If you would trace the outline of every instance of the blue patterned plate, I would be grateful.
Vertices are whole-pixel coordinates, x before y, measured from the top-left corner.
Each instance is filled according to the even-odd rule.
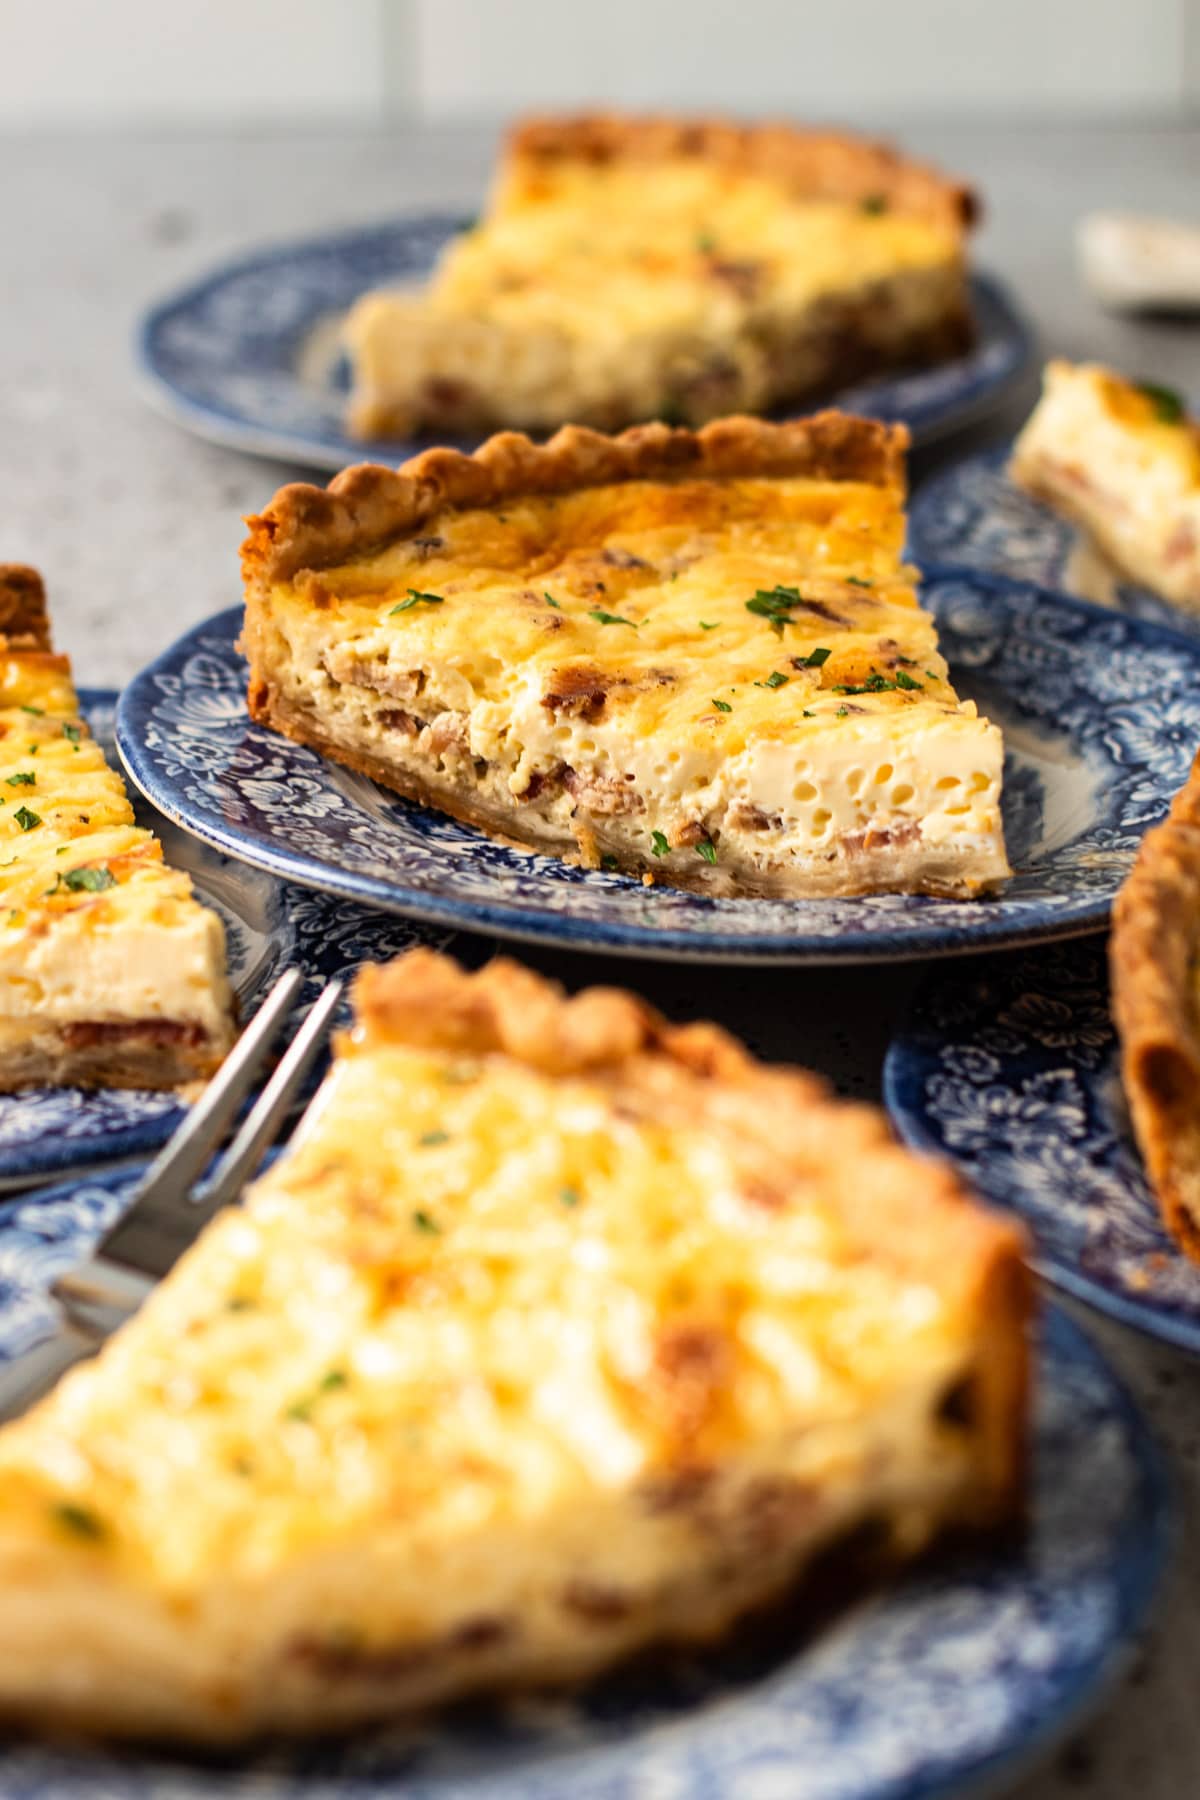
[[[802,901],[711,899],[517,852],[439,814],[400,801],[369,781],[249,722],[245,707],[245,666],[234,648],[241,612],[229,611],[192,630],[124,690],[118,711],[118,746],[132,778],[157,807],[192,833],[282,877],[357,900],[488,933],[616,953],[726,962],[858,962],[951,953],[1080,934],[1101,927],[1146,828],[1162,818],[1200,740],[1200,647],[1172,633],[1022,584],[964,571],[933,571],[924,588],[959,686],[1005,729],[1008,745],[1004,817],[1016,878],[998,900],[963,902],[904,896]]]
[[[1082,593],[1081,580],[1085,567],[1079,528],[1039,501],[1020,490],[1005,473],[1013,447],[1009,445],[960,460],[919,486],[909,510],[909,553],[919,565],[948,561],[1036,583],[1067,593]],[[1145,589],[1111,575],[1100,574],[1112,605],[1132,616],[1168,625],[1184,633],[1200,635],[1200,617],[1187,614]]]
[[[342,421],[348,377],[337,347],[337,323],[356,299],[373,286],[418,283],[427,277],[443,245],[472,221],[445,215],[423,215],[270,248],[229,263],[150,309],[139,326],[136,355],[143,388],[152,403],[200,436],[243,451],[334,470],[369,457],[394,464],[425,448],[431,439],[364,442],[344,436]],[[978,275],[971,283],[979,336],[970,352],[932,369],[849,387],[836,397],[837,405],[883,419],[905,421],[921,441],[959,425],[990,407],[1027,362],[1032,347],[1028,330],[999,282]],[[459,442],[472,449],[479,438]]]
[[[219,912],[226,926],[231,971],[243,1017],[249,1017],[277,975],[288,965],[300,966],[308,977],[301,1005],[308,1006],[321,983],[363,961],[391,957],[418,941],[445,941],[445,933],[431,934],[399,919],[368,915],[337,900],[291,886],[216,851],[139,805],[139,820],[161,836],[169,861],[191,874],[199,896]],[[142,1090],[86,1090],[75,1088],[37,1088],[0,1096],[0,1189],[26,1186],[58,1177],[70,1170],[145,1154],[166,1141],[184,1113],[175,1094]],[[81,692],[83,710],[94,732],[111,755],[116,695],[110,690]]]
[[[1043,1330],[1031,1531],[1021,1548],[961,1553],[906,1578],[884,1596],[857,1605],[808,1642],[794,1620],[767,1634],[746,1632],[718,1653],[660,1655],[651,1669],[611,1678],[579,1699],[473,1707],[447,1724],[366,1732],[344,1743],[278,1750],[246,1764],[205,1768],[167,1759],[136,1760],[96,1750],[17,1745],[0,1748],[0,1791],[27,1800],[239,1800],[472,1800],[622,1800],[671,1795],[706,1800],[751,1793],[763,1800],[804,1793],[805,1800],[918,1800],[1015,1773],[1092,1706],[1133,1646],[1154,1595],[1169,1540],[1169,1504],[1161,1464],[1130,1401],[1087,1340],[1061,1314],[1049,1313]],[[63,1185],[37,1202],[0,1204],[0,1360],[35,1340],[47,1327],[47,1282],[90,1248],[133,1178],[112,1173],[83,1185]]]
[[[982,1196],[1021,1215],[1033,1233],[1038,1268],[1066,1291],[1142,1331],[1200,1354],[1200,1270],[1166,1236],[1134,1142],[1119,1078],[1117,1043],[1110,1016],[1105,944],[1094,940],[933,974],[919,988],[907,1019],[888,1050],[884,1075],[886,1104],[902,1136],[912,1145],[950,1156]]]

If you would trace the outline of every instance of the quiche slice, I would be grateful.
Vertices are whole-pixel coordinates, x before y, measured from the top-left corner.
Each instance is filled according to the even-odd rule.
[[[659,416],[694,424],[737,410],[756,411],[816,395],[877,370],[944,359],[965,349],[971,335],[964,245],[976,209],[969,190],[867,139],[782,125],[744,126],[722,121],[584,116],[528,120],[509,139],[490,205],[481,222],[450,244],[423,292],[369,292],[351,311],[343,334],[354,369],[348,427],[362,437],[518,427],[548,431],[568,420],[610,429]]]
[[[233,1040],[234,1020],[221,920],[194,899],[188,876],[164,866],[160,845],[150,832],[136,826],[125,788],[81,718],[67,657],[53,653],[42,580],[33,569],[0,564],[0,1091],[44,1083],[164,1088],[213,1073]]]
[[[1114,1017],[1120,1042],[1122,1079],[1136,1138],[1167,1229],[1187,1255],[1200,1262],[1200,754],[1187,783],[1175,799],[1168,820],[1145,835],[1135,864],[1117,896],[1109,951]]]
[[[395,471],[367,465],[344,472],[327,489],[289,485],[251,525],[243,553],[251,715],[399,791],[520,845],[716,893],[797,896],[899,891],[976,896],[1007,877],[1000,809],[1003,750],[1000,732],[956,696],[902,556],[904,430],[831,413],[781,425],[735,417],[692,432],[653,424],[613,438],[568,427],[543,446],[502,433],[473,454],[431,450]]]
[[[1133,383],[1097,365],[1075,365],[1059,360],[1046,366],[1043,396],[1016,442],[1010,472],[1019,486],[1079,523],[1124,575],[1189,611],[1200,612],[1200,425],[1188,418],[1178,395],[1158,385]]]
[[[128,1326],[33,1412],[0,1433],[0,1715],[35,1725],[214,1740],[339,1728],[486,1688],[575,1684],[643,1645],[710,1639],[837,1549],[854,1571],[913,1558],[945,1530],[1001,1528],[1020,1517],[1025,1459],[1029,1283],[1020,1229],[975,1207],[951,1170],[898,1147],[878,1110],[834,1101],[815,1077],[760,1065],[715,1026],[671,1027],[628,993],[596,988],[573,997],[508,961],[474,975],[420,950],[357,981],[355,1026],[287,1153],[198,1242]]]

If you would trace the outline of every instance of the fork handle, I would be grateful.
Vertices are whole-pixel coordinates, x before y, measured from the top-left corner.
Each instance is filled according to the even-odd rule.
[[[0,1424],[17,1418],[52,1389],[63,1374],[76,1363],[93,1355],[98,1347],[97,1342],[63,1323],[49,1336],[0,1367]]]

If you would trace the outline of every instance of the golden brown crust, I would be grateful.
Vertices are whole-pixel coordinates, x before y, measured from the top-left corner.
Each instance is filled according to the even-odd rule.
[[[1190,1257],[1200,1260],[1200,836],[1200,754],[1167,820],[1146,835],[1133,869],[1117,897],[1109,952],[1115,1022],[1120,1042],[1122,1077],[1137,1140],[1168,1230]]]
[[[0,639],[7,640],[8,647],[15,650],[52,651],[52,640],[44,583],[38,571],[26,565],[14,564],[0,564]]]
[[[445,510],[489,507],[524,496],[561,493],[627,481],[750,476],[800,476],[902,487],[909,434],[902,425],[887,425],[831,410],[779,424],[739,415],[716,420],[695,432],[658,423],[634,427],[615,436],[567,425],[542,445],[511,431],[492,436],[470,454],[447,448],[428,449],[395,469],[365,463],[343,471],[325,488],[299,482],[280,489],[261,515],[248,518],[249,535],[241,552],[246,583],[287,580],[301,570],[341,565],[426,528]]]
[[[792,1184],[817,1170],[858,1167],[865,1178],[839,1185],[840,1217],[848,1238],[862,1255],[882,1258],[911,1277],[929,1279],[967,1308],[978,1309],[989,1321],[989,1358],[976,1372],[972,1402],[984,1435],[988,1478],[982,1523],[994,1523],[1016,1511],[1024,1479],[1028,1376],[1025,1329],[1033,1304],[1024,1233],[1017,1223],[984,1212],[950,1166],[922,1158],[896,1144],[883,1114],[875,1107],[836,1100],[825,1081],[800,1069],[760,1065],[737,1040],[712,1023],[673,1026],[640,998],[620,989],[590,988],[568,998],[558,985],[507,959],[497,959],[475,974],[431,950],[414,950],[390,965],[363,967],[354,986],[354,1009],[366,1043],[393,1041],[473,1056],[501,1053],[555,1077],[585,1074],[621,1087],[621,1106],[685,1128],[703,1123],[736,1144],[742,1175],[762,1193],[764,1206],[787,1204]]]
[[[767,177],[801,194],[831,199],[884,201],[897,210],[935,218],[964,232],[979,218],[978,198],[969,186],[907,158],[892,146],[843,132],[802,129],[783,121],[747,125],[721,117],[634,117],[598,113],[530,118],[517,125],[507,142],[508,159],[538,164],[564,160],[607,162],[622,160],[651,161],[696,158],[746,174]]]

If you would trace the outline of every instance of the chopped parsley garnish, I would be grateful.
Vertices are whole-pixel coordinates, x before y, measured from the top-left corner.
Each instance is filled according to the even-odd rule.
[[[883,214],[888,210],[888,197],[884,194],[876,193],[864,197],[861,203],[861,209],[866,215],[875,216]]]
[[[930,669],[925,669],[924,672],[928,678],[935,681],[940,679],[936,672]]]
[[[703,255],[711,255],[716,249],[716,240],[712,233],[707,231],[701,231],[696,238],[696,250]]]
[[[102,892],[116,885],[116,878],[107,867],[78,867],[64,874],[60,873],[58,880],[60,886],[72,892]]]
[[[669,851],[670,847],[668,839],[661,831],[655,830],[652,835],[653,854],[657,857],[665,856]]]
[[[13,815],[22,832],[27,832],[41,825],[42,821],[41,816],[33,812],[23,804]]]
[[[811,718],[815,715],[810,711],[806,709],[802,711],[802,716],[806,718]]]
[[[75,1536],[93,1542],[100,1542],[108,1535],[101,1519],[94,1511],[77,1503],[68,1501],[59,1503],[51,1508],[51,1515],[56,1523]]]
[[[922,691],[922,683],[913,679],[903,668],[898,668],[895,677],[895,684],[898,689],[905,691]]]
[[[431,1235],[439,1235],[442,1229],[429,1213],[423,1209],[419,1208],[414,1210],[412,1217],[414,1225],[420,1232]]]
[[[443,1144],[449,1141],[450,1134],[444,1130],[431,1130],[421,1135],[418,1141],[421,1147],[432,1147]]]
[[[700,619],[699,624],[702,631],[710,631],[717,628],[719,622],[707,622]]]
[[[314,1402],[322,1395],[348,1386],[349,1378],[344,1370],[335,1367],[327,1370],[317,1383],[315,1391],[305,1398],[294,1403],[286,1409],[284,1417],[297,1422],[309,1422]]]
[[[617,857],[610,853],[606,853],[601,856],[601,867],[606,870],[613,871],[619,869],[619,862]]]
[[[832,653],[830,649],[825,647],[817,647],[805,657],[793,658],[793,665],[799,668],[807,668],[820,669],[828,660]]]
[[[339,1368],[331,1368],[323,1376],[319,1384],[319,1391],[327,1392],[345,1387],[348,1383],[348,1377],[345,1371]]]
[[[845,705],[838,707],[836,715],[839,718],[843,718],[847,716],[849,710]]]
[[[871,581],[861,578],[850,576],[846,578],[847,584],[868,589],[874,585]]]
[[[599,608],[589,609],[588,616],[601,625],[623,625],[637,630],[635,622],[626,618],[610,613]]]
[[[560,603],[547,591],[543,591],[543,597],[547,604],[556,610],[562,610]]]
[[[62,735],[65,739],[73,744],[78,745],[82,734],[80,726],[72,723],[64,723]]]
[[[8,786],[35,786],[36,777],[33,771],[16,773],[5,779]]]
[[[1152,403],[1156,420],[1168,424],[1180,424],[1185,416],[1184,404],[1179,394],[1170,388],[1149,382],[1141,382],[1136,385],[1140,393]]]
[[[717,861],[717,854],[715,846],[710,839],[704,839],[695,845],[696,854],[708,863],[715,865]]]
[[[442,596],[409,588],[407,598],[390,609],[388,616],[404,613],[420,604],[439,605],[444,603],[444,597]]]
[[[776,689],[788,683],[789,677],[777,670],[771,673],[764,681],[754,681],[755,686],[771,689]]]
[[[714,708],[720,712],[727,714],[731,713],[732,709],[731,705],[727,702],[714,698],[711,702]]]
[[[256,1302],[248,1296],[235,1294],[227,1300],[225,1310],[230,1313],[241,1313],[256,1310]]]
[[[559,1200],[565,1207],[572,1208],[580,1204],[581,1196],[576,1188],[568,1185],[560,1188]]]
[[[792,622],[791,611],[794,607],[805,604],[803,597],[797,588],[778,584],[771,590],[758,589],[751,600],[745,602],[746,610],[768,620],[777,634],[781,636],[785,624]]]
[[[45,716],[45,710],[39,707],[22,703],[19,709],[30,715],[40,717]]]

